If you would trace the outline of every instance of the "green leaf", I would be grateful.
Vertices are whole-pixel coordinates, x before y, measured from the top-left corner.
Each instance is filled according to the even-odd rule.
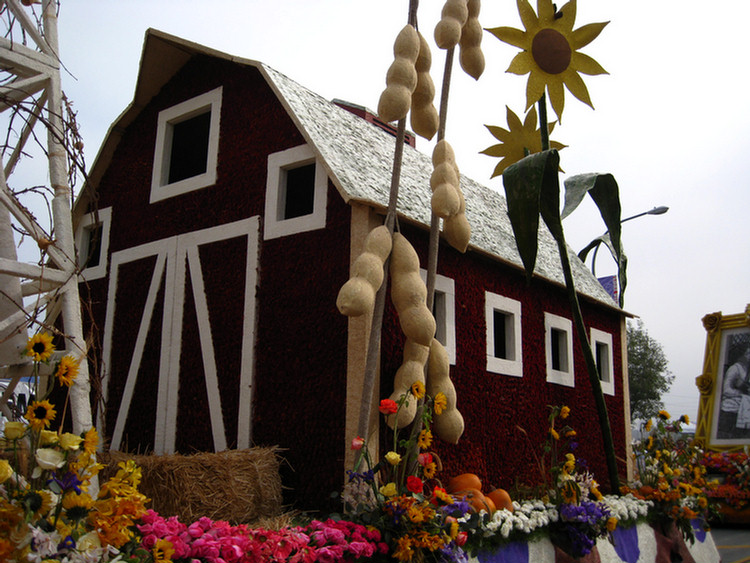
[[[539,153],[534,153],[507,167],[503,174],[503,181],[508,207],[508,213],[514,233],[516,244],[527,274],[527,279],[532,278],[538,249],[538,229],[540,212],[547,223],[550,208],[554,205],[556,217],[559,206],[559,186],[557,182],[557,169],[559,162],[557,151],[553,149]],[[547,200],[556,194],[557,198],[554,204]]]
[[[596,180],[597,174],[593,173],[587,173],[574,176],[568,178],[564,181],[565,191],[565,204],[560,218],[564,219],[572,213],[580,204],[583,200],[587,192],[593,187]]]

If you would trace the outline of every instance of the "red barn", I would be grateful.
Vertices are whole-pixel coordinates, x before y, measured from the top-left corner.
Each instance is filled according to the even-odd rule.
[[[342,317],[334,303],[369,230],[382,222],[387,205],[395,136],[365,108],[327,101],[262,63],[235,57],[153,30],[147,31],[134,100],[111,127],[75,208],[78,251],[84,266],[81,288],[89,299],[106,407],[99,424],[114,449],[160,453],[208,451],[278,444],[292,468],[283,477],[297,508],[325,508],[330,492],[340,489],[357,423],[368,326],[363,319]],[[468,178],[461,178],[473,238],[465,255],[441,242],[436,299],[437,334],[451,355],[451,374],[467,429],[457,446],[438,445],[446,474],[472,471],[491,484],[509,486],[514,477],[536,479],[529,439],[538,445],[546,436],[548,405],[567,404],[574,408],[571,422],[582,437],[579,450],[602,482],[607,476],[592,393],[567,302],[556,246],[546,231],[540,231],[540,250],[534,279],[527,285],[502,196]],[[623,313],[581,261],[571,256],[586,325],[597,349],[618,458],[626,459],[629,420]],[[398,207],[401,231],[413,244],[425,265],[430,215],[430,158],[406,145]],[[401,361],[402,336],[393,309],[386,309],[381,362],[381,398],[390,395],[392,378]]]

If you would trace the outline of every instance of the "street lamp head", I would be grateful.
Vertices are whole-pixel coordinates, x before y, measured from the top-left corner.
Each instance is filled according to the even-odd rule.
[[[654,215],[660,215],[666,213],[669,209],[669,207],[665,206],[658,206],[647,212],[647,214]]]

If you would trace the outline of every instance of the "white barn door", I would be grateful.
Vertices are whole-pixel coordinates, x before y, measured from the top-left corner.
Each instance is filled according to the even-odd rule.
[[[157,454],[170,454],[176,452],[180,398],[195,393],[207,397],[208,413],[200,413],[200,425],[209,425],[214,451],[221,451],[229,447],[248,448],[251,440],[251,416],[259,225],[259,218],[248,219],[149,243],[112,254],[102,354],[103,388],[108,409],[116,408],[116,417],[108,415],[111,431],[111,448],[117,450],[130,446],[126,430],[129,420],[148,419],[148,431],[153,424],[153,451]],[[226,337],[233,340],[232,345],[241,350],[235,373],[219,373],[216,350]],[[225,295],[223,287],[206,288],[210,274],[219,270],[233,277],[244,276],[239,294]],[[151,379],[145,386],[157,395],[155,413],[139,412],[143,397],[138,397],[137,388],[144,389],[144,379]],[[191,371],[201,370],[203,388],[180,389],[181,379],[185,379],[186,363]],[[226,423],[226,405],[222,406],[222,397],[238,401],[231,410],[238,413],[228,442]],[[113,383],[117,383],[118,397],[107,398]],[[127,343],[125,354],[115,349],[120,343]],[[192,341],[184,342],[186,334],[194,334]],[[195,386],[196,378],[193,372],[190,385]],[[100,420],[99,427],[106,428],[105,420]],[[206,256],[213,256],[213,260],[206,264]],[[234,249],[231,255],[224,255],[228,249]],[[239,328],[223,330],[230,325]],[[220,246],[227,242],[235,246]],[[192,361],[184,360],[188,353]]]

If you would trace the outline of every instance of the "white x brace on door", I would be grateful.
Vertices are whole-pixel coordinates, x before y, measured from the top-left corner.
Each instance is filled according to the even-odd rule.
[[[156,420],[154,435],[154,454],[174,454],[177,432],[177,415],[184,312],[186,299],[186,279],[190,279],[196,316],[209,410],[209,419],[215,452],[224,450],[227,446],[209,307],[204,284],[204,274],[199,253],[200,246],[246,236],[247,251],[244,262],[244,295],[224,296],[236,302],[236,314],[242,315],[242,335],[235,335],[242,350],[238,389],[237,449],[250,447],[251,430],[252,381],[254,368],[254,343],[259,227],[259,217],[254,217],[232,223],[164,239],[121,251],[112,254],[103,345],[103,386],[106,402],[111,373],[114,335],[119,329],[115,324],[118,292],[128,291],[118,283],[122,266],[146,258],[155,257],[151,278],[142,282],[149,285],[142,311],[129,312],[140,317],[137,333],[111,440],[111,449],[121,449],[124,429],[134,401],[134,390],[159,292],[163,291]],[[243,265],[242,256],[226,256],[227,267],[234,268]],[[102,419],[98,426],[106,428]]]

